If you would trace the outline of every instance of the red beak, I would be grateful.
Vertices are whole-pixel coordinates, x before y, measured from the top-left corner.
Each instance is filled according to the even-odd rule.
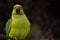
[[[20,12],[20,8],[18,6],[16,9],[16,12]]]

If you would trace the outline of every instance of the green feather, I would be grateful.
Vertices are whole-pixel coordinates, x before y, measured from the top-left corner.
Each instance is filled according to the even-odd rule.
[[[9,19],[6,24],[6,36],[9,36],[10,29],[10,25],[12,20],[10,19]]]

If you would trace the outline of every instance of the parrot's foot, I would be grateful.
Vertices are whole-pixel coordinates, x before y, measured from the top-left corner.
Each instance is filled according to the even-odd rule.
[[[10,40],[12,39],[7,39]]]
[[[15,37],[13,37],[13,40],[17,40],[17,38]]]
[[[17,40],[17,38],[15,37],[13,37],[9,39],[7,40]]]

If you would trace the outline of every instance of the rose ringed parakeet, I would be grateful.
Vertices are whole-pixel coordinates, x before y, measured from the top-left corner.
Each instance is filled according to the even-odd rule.
[[[12,16],[11,14],[11,19],[8,20],[6,24],[6,36],[10,37],[12,37],[10,38],[15,37],[19,40],[23,40],[27,37],[30,32],[30,27],[31,25],[28,19],[25,14],[21,5],[17,4],[13,7]]]

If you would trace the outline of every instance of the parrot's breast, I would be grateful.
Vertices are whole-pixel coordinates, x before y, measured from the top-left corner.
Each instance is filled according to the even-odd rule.
[[[19,16],[13,16],[12,19],[11,29],[9,35],[11,37],[15,36],[19,39],[23,39],[29,34],[30,30],[30,25],[28,19],[24,16],[25,15],[21,16],[17,15]]]

